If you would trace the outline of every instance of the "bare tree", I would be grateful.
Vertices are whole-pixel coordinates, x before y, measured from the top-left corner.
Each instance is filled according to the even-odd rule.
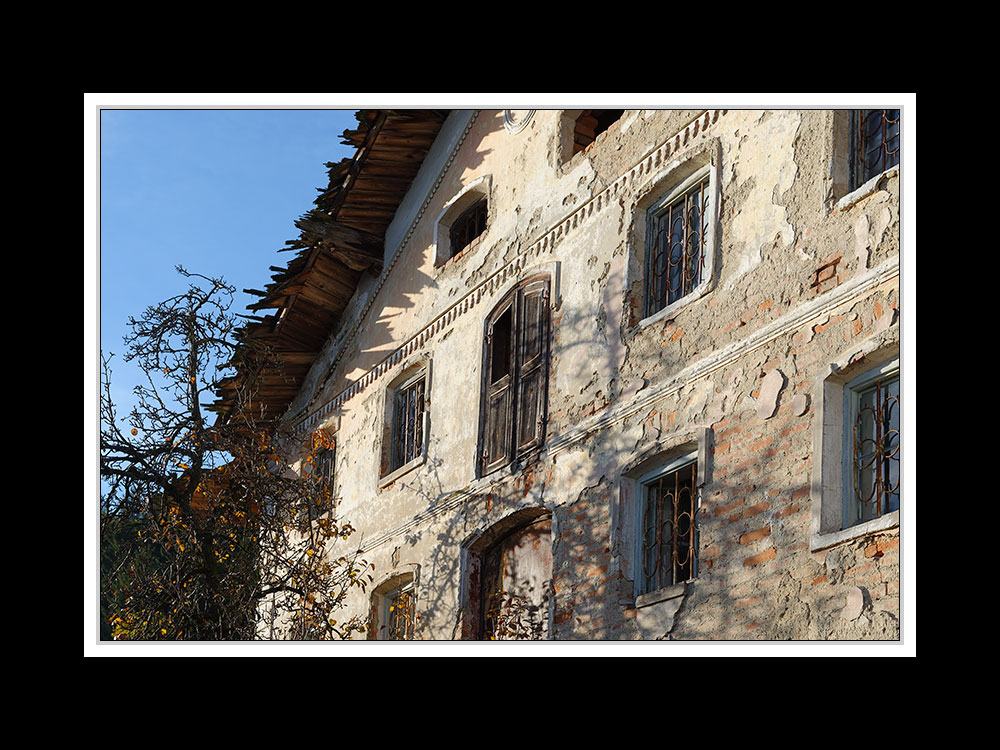
[[[337,622],[337,612],[351,587],[365,587],[372,577],[356,551],[337,556],[335,542],[343,546],[354,530],[336,518],[334,486],[328,473],[311,470],[334,445],[321,434],[302,439],[279,432],[277,426],[254,415],[255,396],[264,368],[280,365],[273,355],[243,337],[240,316],[230,313],[234,289],[224,282],[177,269],[189,281],[187,291],[149,307],[139,319],[129,318],[125,360],[137,362],[146,380],[134,389],[136,403],[126,415],[119,415],[111,395],[111,357],[102,354],[101,424],[102,538],[115,534],[114,558],[102,580],[102,594],[111,604],[113,638],[135,640],[217,640],[345,638],[364,629],[364,621]],[[234,396],[225,409],[216,414],[211,403],[225,382]],[[292,472],[281,457],[299,454],[303,470]]]

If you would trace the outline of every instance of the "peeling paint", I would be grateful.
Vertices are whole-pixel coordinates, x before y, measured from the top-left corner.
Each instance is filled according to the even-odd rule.
[[[815,379],[846,346],[865,352],[866,336],[898,339],[898,275],[877,276],[898,247],[898,180],[837,213],[818,187],[828,170],[828,117],[820,111],[733,112],[707,120],[696,112],[648,111],[627,114],[618,131],[585,153],[559,163],[556,134],[563,113],[539,109],[529,127],[516,136],[506,132],[499,116],[482,115],[446,170],[425,214],[437,217],[456,191],[488,175],[494,187],[489,229],[479,245],[439,268],[432,264],[434,228],[429,218],[414,225],[412,244],[398,250],[395,275],[379,287],[376,311],[330,378],[362,377],[377,358],[426,326],[429,334],[339,407],[338,480],[347,488],[339,509],[362,532],[368,557],[383,571],[393,565],[421,565],[420,637],[438,639],[460,634],[469,538],[526,509],[552,512],[554,562],[551,633],[556,638],[601,639],[855,638],[891,634],[898,625],[898,555],[882,540],[883,555],[865,557],[866,543],[854,541],[818,554],[808,549],[813,425],[822,416],[813,389]],[[484,318],[511,286],[530,272],[553,275],[551,358],[545,445],[526,462],[481,478],[476,472],[481,398]],[[661,319],[638,325],[644,292],[642,214],[637,202],[661,172],[686,168],[695,152],[719,158],[721,193],[716,274],[705,295]],[[696,434],[704,434],[708,470],[702,491],[702,570],[682,597],[637,607],[633,587],[636,534],[631,466],[690,447]],[[385,416],[383,389],[410,357],[427,356],[432,362],[427,463],[379,491],[375,455]],[[856,616],[842,618],[851,589],[868,591]],[[837,258],[822,289],[809,287],[818,266]],[[471,291],[470,305],[449,309]],[[431,323],[449,307],[441,325]]]
[[[801,117],[796,113],[758,113],[751,134],[741,139],[736,153],[731,160],[734,181],[739,185],[753,179],[754,185],[747,199],[733,218],[732,234],[740,239],[741,250],[736,262],[736,267],[724,285],[732,287],[736,281],[762,262],[764,250],[775,242],[782,248],[795,242],[795,229],[788,221],[786,208],[776,203],[774,196],[782,196],[792,187],[797,171],[792,145],[799,127]]]

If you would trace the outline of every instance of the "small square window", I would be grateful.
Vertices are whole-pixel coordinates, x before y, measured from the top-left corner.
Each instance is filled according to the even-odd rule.
[[[874,110],[857,110],[852,113],[852,189],[862,186],[865,182],[898,164],[900,160],[900,109],[876,109]]]
[[[461,214],[452,224],[450,232],[450,253],[452,257],[465,249],[485,231],[488,217],[488,200],[484,197],[478,200]]]
[[[434,224],[434,263],[436,267],[443,267],[451,260],[468,252],[472,252],[487,237],[490,218],[490,201],[491,179],[490,175],[484,175],[464,186],[444,205]]]
[[[641,595],[696,578],[698,538],[697,519],[698,503],[697,480],[697,455],[689,455],[672,462],[640,479],[638,551],[638,574],[636,584],[636,594]]]

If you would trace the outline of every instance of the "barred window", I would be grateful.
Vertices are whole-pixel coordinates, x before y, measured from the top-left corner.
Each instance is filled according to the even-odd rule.
[[[899,509],[900,499],[900,386],[898,369],[862,377],[848,386],[851,415],[849,422],[851,444],[849,495],[845,504],[845,527],[857,525]]]
[[[902,432],[900,363],[898,343],[871,341],[860,349],[851,347],[828,365],[816,381],[815,400],[817,412],[814,451],[816,458],[810,484],[811,506],[810,550],[819,551],[861,536],[898,527],[900,521]]]
[[[331,500],[331,505],[310,505],[310,518],[314,520],[318,518],[327,510],[335,507],[335,502],[333,498],[335,474],[336,443],[331,440],[328,447],[321,450],[317,455],[316,476],[319,480],[325,493]]]
[[[452,257],[462,251],[467,247],[485,231],[488,214],[488,200],[484,197],[478,200],[461,214],[452,224],[450,234],[450,252]]]
[[[414,365],[406,367],[388,386],[386,390],[379,462],[379,485],[381,489],[392,484],[399,476],[412,470],[424,462],[429,425],[428,414],[430,407],[429,387],[430,379],[430,360],[425,360]]]
[[[641,494],[641,513],[639,546],[640,560],[637,594],[647,593],[697,577],[697,552],[698,540],[697,517],[698,506],[697,487],[697,457],[689,455],[673,462],[640,480]]]
[[[853,113],[852,137],[853,141],[853,187],[857,188],[873,177],[898,164],[900,160],[900,109],[876,109],[874,110],[858,110]]]
[[[692,293],[703,281],[709,206],[709,176],[699,176],[695,183],[673,192],[650,210],[647,258],[647,298],[646,316],[652,315]]]
[[[391,460],[390,471],[396,470],[419,457],[422,451],[423,436],[425,379],[422,372],[416,379],[396,389],[394,397]]]
[[[318,475],[328,492],[333,492],[335,475],[335,444],[331,444],[329,447],[321,451],[318,460]]]

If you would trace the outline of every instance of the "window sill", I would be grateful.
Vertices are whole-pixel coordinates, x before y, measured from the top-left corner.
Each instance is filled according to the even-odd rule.
[[[633,329],[633,333],[638,333],[652,325],[666,320],[672,317],[679,311],[703,296],[709,291],[709,285],[705,283],[693,290],[688,294],[638,322]]]
[[[500,465],[486,472],[477,475],[472,484],[474,488],[479,489],[493,485],[519,475],[527,468],[539,462],[546,451],[546,445],[542,444],[527,451],[518,458]]]
[[[664,587],[655,591],[640,595],[636,597],[635,602],[636,609],[650,606],[665,601],[683,596],[686,590],[685,583],[681,583]]]
[[[473,253],[483,242],[484,233],[473,240],[467,245],[457,252],[437,264],[436,267],[439,271],[444,269],[449,266],[455,266],[464,257],[466,257]]]
[[[899,169],[899,165],[895,165],[887,170],[872,178],[856,189],[839,199],[834,206],[834,213],[838,213],[846,210],[877,191],[881,182],[892,177],[898,178]]]
[[[810,540],[810,551],[814,552],[823,550],[871,534],[899,527],[899,510],[886,514],[870,521],[837,531],[824,533],[814,533]]]
[[[638,596],[635,602],[635,622],[637,630],[643,640],[661,640],[669,636],[675,626],[677,616],[684,602],[684,598],[687,591],[686,583],[667,586],[656,591]]]
[[[393,483],[402,476],[417,468],[425,463],[425,456],[422,455],[408,463],[403,465],[380,478],[378,486],[379,490],[383,490]]]

